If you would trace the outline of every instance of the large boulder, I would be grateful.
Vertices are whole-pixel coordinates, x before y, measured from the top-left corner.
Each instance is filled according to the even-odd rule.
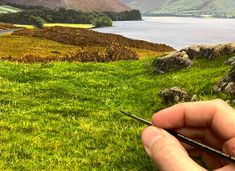
[[[227,75],[223,78],[214,86],[214,90],[217,92],[222,92],[229,95],[234,96],[235,96],[235,67],[233,67]]]
[[[186,90],[181,89],[178,87],[171,87],[173,88],[166,89],[160,92],[159,94],[161,98],[163,103],[168,104],[175,104],[180,102],[184,102],[195,101],[196,99],[196,95],[192,96],[185,91]]]
[[[194,45],[190,46],[184,49],[180,50],[180,52],[184,52],[189,56],[189,60],[190,58],[191,60],[195,58],[196,57],[203,57],[207,56],[205,57],[209,56],[212,51],[212,48],[210,46],[202,45]]]
[[[180,52],[184,52],[188,55],[190,59],[199,58],[213,59],[218,57],[223,56],[229,55],[235,53],[235,43],[226,43],[228,44],[210,45],[196,45],[190,46],[184,49],[180,50]]]
[[[187,54],[183,51],[184,52],[174,52],[166,56],[161,58],[157,58],[153,63],[154,71],[161,74],[174,70],[178,70],[184,68],[190,67],[192,64],[192,60],[190,60]]]

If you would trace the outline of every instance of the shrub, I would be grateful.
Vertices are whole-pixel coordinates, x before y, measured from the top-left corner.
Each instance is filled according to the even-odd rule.
[[[64,58],[54,57],[53,56],[47,57],[42,57],[35,55],[31,54],[27,54],[25,55],[20,58],[15,57],[11,56],[5,57],[1,57],[0,60],[6,60],[14,62],[29,63],[34,63],[38,62],[47,63],[53,61],[65,61],[65,59]]]
[[[36,27],[37,28],[43,28],[45,23],[47,22],[42,18],[38,16],[33,16],[32,14],[29,18],[30,23]]]
[[[138,54],[135,52],[131,50],[131,49],[116,43],[112,43],[111,45],[107,47],[105,52],[98,52],[84,51],[80,51],[70,57],[70,60],[74,61],[87,62],[92,62],[90,61],[97,62],[108,62],[120,60],[135,60],[139,59]]]
[[[95,18],[92,23],[95,27],[98,27],[111,26],[113,25],[111,18],[110,18],[106,16],[100,16],[96,18]]]
[[[132,50],[129,48],[117,43],[112,43],[106,50],[106,57],[107,61],[125,60],[137,60],[139,58],[137,53]]]
[[[80,51],[75,54],[71,56],[70,56],[69,60],[73,61],[88,62],[106,62],[106,57],[105,53],[99,52],[84,51]]]

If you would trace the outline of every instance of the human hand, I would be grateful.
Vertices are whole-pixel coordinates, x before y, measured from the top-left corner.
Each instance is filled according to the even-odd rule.
[[[192,160],[189,156],[194,157],[201,157],[204,162],[212,169],[218,169],[215,171],[235,171],[235,164],[231,164],[227,163],[221,159],[217,158],[178,141],[177,139],[162,129],[172,129],[188,137],[196,140],[230,155],[235,156],[235,110],[223,101],[221,100],[213,100],[211,101],[199,102],[185,103],[179,104],[163,110],[155,114],[152,119],[152,124],[158,127],[151,126],[145,129],[142,133],[142,139],[145,149],[148,154],[156,163],[160,170],[165,171],[201,171],[205,169]]]

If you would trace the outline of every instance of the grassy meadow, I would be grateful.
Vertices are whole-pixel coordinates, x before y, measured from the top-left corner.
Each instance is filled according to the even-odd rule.
[[[202,100],[218,98],[229,99],[226,95],[213,93],[212,86],[229,71],[230,67],[222,64],[227,57],[222,57],[212,61],[201,59],[195,60],[192,68],[174,72],[163,75],[154,74],[151,65],[153,60],[164,55],[169,47],[164,51],[161,47],[159,52],[135,48],[131,48],[140,56],[140,60],[133,60],[101,63],[89,62],[67,62],[33,63],[29,64],[0,60],[0,170],[155,170],[156,168],[144,151],[140,139],[140,133],[145,126],[126,117],[119,113],[119,108],[150,120],[155,112],[166,107],[161,101],[158,94],[162,89],[178,86],[185,89],[192,94],[197,94],[198,100]],[[0,40],[0,58],[10,57],[20,58],[28,54],[38,55],[42,58],[50,56],[60,57],[68,55],[82,49],[89,51],[102,51],[105,47],[99,42],[94,46],[85,46],[81,47],[57,42],[36,37],[13,35],[1,35]],[[90,39],[90,43],[101,37],[92,32],[94,39]],[[129,42],[130,40],[120,38],[120,42],[124,40]],[[74,40],[73,34],[68,40]],[[67,30],[63,35],[69,35]]]
[[[118,109],[129,112],[149,120],[155,112],[167,107],[161,100],[158,94],[166,88],[178,86],[193,94],[197,94],[198,100],[205,100],[219,98],[226,100],[231,98],[221,93],[215,93],[212,87],[230,70],[230,66],[222,65],[228,57],[221,57],[211,61],[204,59],[195,59],[192,67],[162,75],[153,73],[152,63],[155,59],[164,56],[175,49],[163,44],[152,43],[139,40],[133,40],[117,35],[98,33],[89,29],[94,27],[88,24],[75,24],[47,23],[43,29],[36,29],[31,25],[13,25],[26,28],[10,34],[0,34],[0,170],[103,170],[132,170],[136,171],[149,170],[157,170],[157,168],[149,158],[145,152],[141,142],[140,135],[145,126],[121,114]],[[113,42],[122,45],[137,53],[139,60],[121,60],[114,62],[106,62],[102,63],[92,62],[58,61],[62,57],[68,57],[79,52],[93,52],[104,53]],[[4,5],[0,5],[0,13],[19,12],[19,9]],[[22,59],[26,56],[30,59],[34,57],[43,58],[42,62],[19,61],[11,59]],[[182,7],[186,4],[186,0],[173,4]],[[196,0],[191,6],[202,6]],[[174,11],[179,11],[174,6],[169,6]],[[45,59],[53,57],[53,63]],[[120,57],[127,57],[128,53]],[[165,13],[165,9],[160,10]],[[113,50],[120,54],[118,50]]]
[[[223,95],[213,93],[212,86],[230,69],[222,64],[225,58],[221,58],[212,62],[204,59],[196,60],[192,68],[170,73],[163,75],[157,75],[152,72],[150,64],[157,57],[149,57],[136,61],[122,61],[107,63],[87,63],[61,62],[26,64],[3,61],[0,62],[0,125],[1,129],[0,136],[0,170],[152,170],[156,169],[145,153],[140,140],[140,132],[145,126],[120,114],[118,109],[131,112],[146,119],[150,119],[153,113],[167,106],[162,104],[158,94],[162,89],[174,86],[180,86],[193,94],[197,94],[200,100],[211,99],[219,97],[228,98]]]
[[[45,22],[44,27],[50,27],[59,26],[64,27],[79,28],[83,28],[87,29],[95,27],[91,24],[78,24],[62,23],[46,23]],[[33,29],[36,28],[32,25],[29,25],[15,24],[16,27],[21,27],[29,29]]]

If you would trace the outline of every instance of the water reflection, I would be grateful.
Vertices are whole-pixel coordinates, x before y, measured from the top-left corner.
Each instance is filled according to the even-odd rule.
[[[215,44],[228,42],[235,41],[235,19],[225,19],[197,18],[175,17],[144,17],[142,21],[122,21],[114,22],[114,27],[110,27],[94,29],[97,31],[109,33],[120,34],[127,37],[136,39],[140,39],[158,43],[164,43],[172,46],[175,48],[180,49],[183,47],[194,44]]]

